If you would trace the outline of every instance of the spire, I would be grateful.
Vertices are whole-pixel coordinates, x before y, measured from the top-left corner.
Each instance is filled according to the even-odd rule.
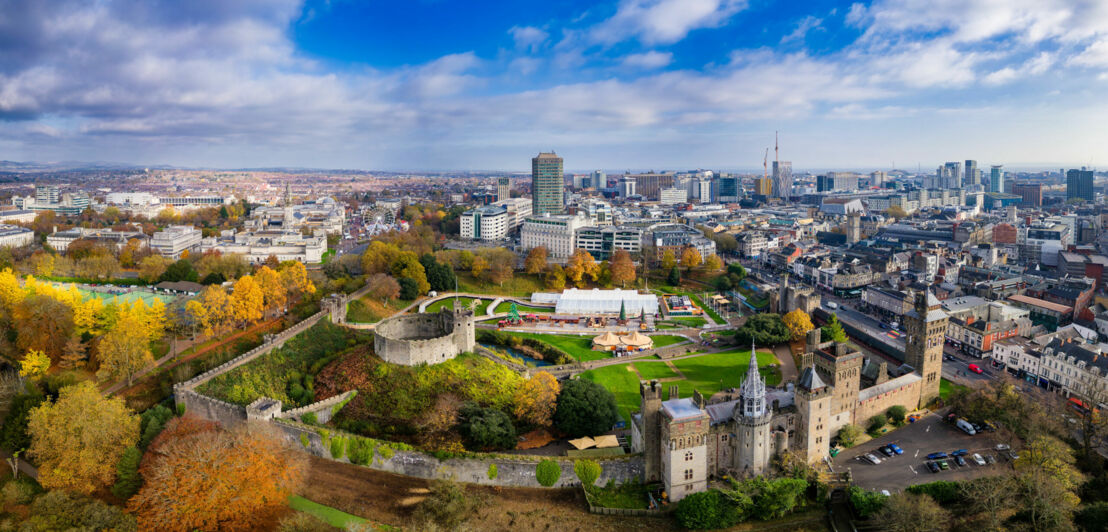
[[[752,340],[752,349],[747,374],[741,386],[740,394],[742,407],[742,415],[746,417],[761,417],[765,412],[765,383],[759,372],[758,365],[756,358],[756,351],[753,339]]]

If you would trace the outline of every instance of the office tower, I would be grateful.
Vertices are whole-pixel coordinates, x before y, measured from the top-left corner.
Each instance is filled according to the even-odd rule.
[[[59,187],[55,185],[35,185],[35,204],[57,204],[60,200],[60,194]]]
[[[766,177],[756,178],[755,189],[756,193],[760,195],[770,196],[773,191],[773,179]]]
[[[504,176],[497,179],[497,201],[502,201],[510,199],[510,190],[511,186],[509,177]]]
[[[1022,197],[1019,207],[1032,207],[1037,208],[1042,206],[1042,184],[1038,183],[1014,183],[1012,187],[1012,193]]]
[[[591,174],[573,174],[571,178],[571,182],[574,190],[581,190],[592,187],[592,179]]]
[[[607,177],[604,171],[596,170],[591,173],[592,179],[592,187],[598,190],[602,189],[607,187]]]
[[[1094,172],[1083,167],[1081,170],[1071,169],[1066,172],[1067,184],[1066,191],[1067,201],[1074,199],[1082,199],[1088,202],[1092,202],[1096,199],[1093,187],[1094,177]]]
[[[941,188],[960,188],[962,184],[962,166],[960,162],[946,162],[942,169],[942,175]]]
[[[1003,165],[992,165],[991,169],[989,187],[989,191],[1003,193],[1005,190]]]
[[[636,194],[636,180],[631,177],[625,176],[620,178],[618,184],[619,196],[625,199]]]
[[[712,196],[712,180],[709,178],[701,178],[695,181],[694,189],[696,190],[695,197],[699,199],[701,203],[713,203],[714,199]]]
[[[660,191],[666,188],[670,188],[674,186],[674,174],[670,173],[657,173],[652,172],[640,174],[628,174],[624,176],[635,180],[637,193],[646,199],[652,201],[658,201],[660,198]]]
[[[870,186],[875,187],[881,188],[887,180],[887,173],[884,171],[875,171],[870,173]]]
[[[979,184],[980,177],[978,173],[977,164],[977,160],[965,160],[965,171],[963,185],[975,185]]]
[[[775,136],[775,159],[773,163],[773,195],[787,201],[790,199],[793,180],[792,176],[791,161],[779,161],[779,147]]]
[[[563,160],[553,152],[547,153],[542,152],[532,159],[532,190],[533,204],[532,213],[536,216],[544,214],[560,214],[564,208],[564,183]]]
[[[825,175],[821,175],[817,176],[817,192],[828,192],[854,190],[857,188],[857,177],[850,173],[842,172],[829,172]]]
[[[734,203],[738,202],[741,196],[741,187],[740,178],[736,176],[722,176],[719,181],[719,187],[718,198],[720,203]]]

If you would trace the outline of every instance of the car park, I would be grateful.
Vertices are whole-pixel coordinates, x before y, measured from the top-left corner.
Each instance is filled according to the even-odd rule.
[[[872,464],[876,465],[881,463],[881,460],[875,455],[871,453],[864,454],[864,458]]]
[[[937,462],[941,470],[948,470],[950,466],[946,460],[938,460]]]
[[[983,466],[987,464],[980,454],[976,453],[975,452],[972,456],[973,461],[979,466]]]
[[[967,465],[965,460],[962,455],[957,455],[953,457],[955,462],[958,466],[965,466]]]
[[[947,457],[947,454],[944,452],[935,452],[937,453],[932,453],[927,455],[927,459],[930,460],[935,460],[942,459]]]
[[[940,470],[939,466],[934,462],[930,460],[927,464],[928,469],[933,473],[938,473]]]
[[[984,458],[987,464],[995,464],[996,460],[992,455],[985,455]]]
[[[879,451],[885,455],[885,456],[890,457],[894,456],[896,453],[886,445],[879,448]]]
[[[964,456],[968,454],[967,450],[965,449],[960,449],[954,451],[949,454],[952,456]]]
[[[892,451],[898,455],[904,454],[902,453],[905,451],[895,444],[890,443],[888,446]]]

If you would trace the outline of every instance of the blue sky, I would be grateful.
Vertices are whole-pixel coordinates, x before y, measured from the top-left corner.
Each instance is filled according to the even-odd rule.
[[[799,169],[931,168],[946,160],[978,159],[981,164],[1040,167],[1105,164],[1108,141],[1108,2],[1089,0],[881,0],[866,2],[742,0],[615,0],[601,2],[277,0],[111,1],[0,1],[0,159],[105,161],[211,167],[288,166],[376,169],[527,169],[530,157],[541,150],[557,149],[570,169],[757,169],[779,130],[783,157]]]

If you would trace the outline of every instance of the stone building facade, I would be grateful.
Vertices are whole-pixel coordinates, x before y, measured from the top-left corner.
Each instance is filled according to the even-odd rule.
[[[453,358],[459,354],[473,351],[475,344],[475,317],[473,311],[466,309],[444,309],[437,313],[424,313],[397,316],[381,321],[374,330],[375,334],[374,348],[377,355],[387,362],[403,365],[433,364],[440,363]]]
[[[708,401],[695,390],[691,398],[678,398],[676,386],[670,388],[668,400],[663,401],[661,387],[657,381],[640,382],[641,410],[632,417],[632,450],[643,453],[645,482],[663,482],[672,502],[706,488],[709,478],[725,475],[740,477],[767,474],[772,457],[787,451],[812,464],[828,458],[831,438],[846,424],[859,424],[897,404],[912,410],[924,406],[937,395],[942,362],[941,352],[947,318],[936,298],[928,292],[916,293],[914,308],[903,317],[910,335],[906,350],[907,364],[890,370],[887,363],[865,360],[863,354],[845,343],[822,342],[818,328],[809,332],[798,379],[777,388],[768,388],[759,372],[753,345],[746,377],[740,389],[721,392]]]

